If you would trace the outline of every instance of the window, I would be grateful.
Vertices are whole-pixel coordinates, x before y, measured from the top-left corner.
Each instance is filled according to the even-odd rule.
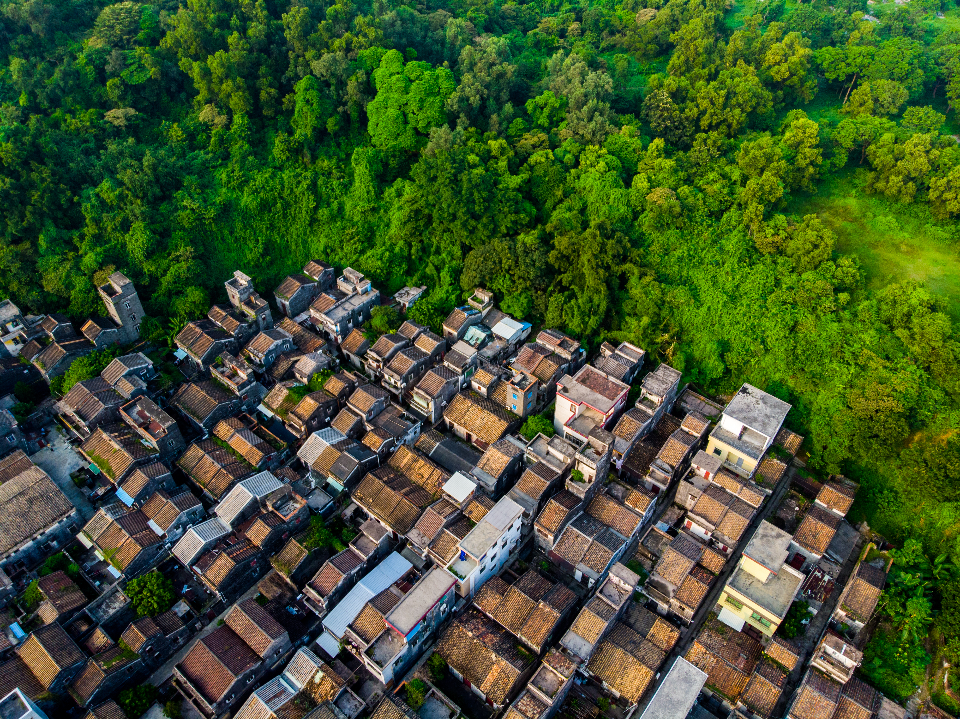
[[[742,467],[744,462],[744,460],[742,457],[738,457],[736,462],[736,466],[738,467]]]
[[[575,412],[577,409],[577,405],[572,403],[571,403],[570,407],[570,411]]]
[[[123,304],[125,309],[130,309],[130,305],[129,301],[125,301]]]
[[[717,456],[721,456],[722,454],[721,450],[719,448],[715,447],[713,450],[713,453]]]
[[[743,608],[743,603],[733,597],[729,595],[725,595],[725,602],[731,605],[739,610]],[[755,616],[759,616],[757,615],[754,613]]]
[[[766,628],[770,628],[773,624],[771,622],[757,613],[756,612],[752,612],[750,619],[755,622]]]

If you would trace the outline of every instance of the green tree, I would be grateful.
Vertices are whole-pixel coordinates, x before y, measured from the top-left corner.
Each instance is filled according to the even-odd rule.
[[[153,617],[170,609],[177,600],[172,582],[156,569],[132,580],[127,584],[125,591],[138,615],[142,617]]]
[[[150,684],[141,684],[127,689],[120,692],[117,697],[117,702],[126,715],[130,719],[137,719],[147,712],[157,699],[159,695],[157,688]]]

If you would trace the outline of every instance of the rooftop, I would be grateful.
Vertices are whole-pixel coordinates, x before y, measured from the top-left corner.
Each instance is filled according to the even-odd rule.
[[[503,497],[470,532],[460,543],[461,548],[472,556],[478,558],[482,557],[502,535],[507,528],[522,514],[523,508],[518,504],[508,497]]]
[[[777,573],[786,561],[789,554],[789,546],[792,540],[792,536],[764,519],[759,525],[755,533],[745,548],[743,554],[772,572]]]
[[[777,575],[771,577],[765,582],[761,582],[758,578],[746,571],[741,567],[737,567],[727,584],[727,588],[733,590],[781,619],[785,616],[798,591],[801,584],[804,580],[805,576],[786,565]]]
[[[609,412],[620,398],[630,390],[628,385],[589,365],[585,365],[575,376],[564,375],[558,384],[558,393],[573,402],[586,404],[604,413]]]
[[[435,566],[415,585],[385,617],[387,623],[394,628],[404,636],[408,636],[433,606],[437,604],[456,583],[456,578],[446,570]]]
[[[723,414],[739,422],[771,439],[775,437],[788,413],[791,409],[791,405],[749,384],[745,383],[724,409]]]
[[[707,680],[707,674],[702,671],[682,657],[677,657],[676,661],[667,673],[639,719],[685,719],[700,693]]]

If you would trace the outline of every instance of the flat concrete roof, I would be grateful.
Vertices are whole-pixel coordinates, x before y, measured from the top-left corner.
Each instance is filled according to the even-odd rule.
[[[645,710],[639,719],[685,719],[692,708],[707,680],[708,675],[682,657],[678,657],[663,679]]]
[[[764,519],[759,525],[755,533],[745,548],[743,554],[772,572],[779,572],[789,554],[789,546],[793,537],[789,534]]]
[[[460,504],[476,490],[476,483],[472,481],[465,475],[458,471],[453,474],[442,487],[443,491],[449,495],[459,504]]]
[[[736,420],[769,438],[773,438],[779,430],[783,422],[792,406],[785,402],[745,382],[740,389],[723,411],[723,414]]]
[[[407,637],[423,618],[443,597],[457,581],[455,577],[444,568],[434,567],[425,575],[416,584],[385,617],[387,623],[403,635]]]
[[[503,497],[477,525],[466,536],[460,543],[461,548],[473,557],[480,559],[503,534],[506,529],[522,514],[524,508],[508,497]]]
[[[769,578],[767,582],[763,582],[739,566],[726,584],[728,588],[747,598],[780,619],[784,618],[798,591],[805,577],[788,566],[784,566],[778,574]]]

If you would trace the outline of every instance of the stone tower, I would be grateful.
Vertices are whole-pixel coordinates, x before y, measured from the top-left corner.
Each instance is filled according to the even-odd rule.
[[[117,324],[120,334],[119,341],[125,345],[134,342],[140,338],[140,325],[145,314],[133,283],[122,272],[116,272],[110,275],[108,282],[97,288],[99,292],[110,317]]]

